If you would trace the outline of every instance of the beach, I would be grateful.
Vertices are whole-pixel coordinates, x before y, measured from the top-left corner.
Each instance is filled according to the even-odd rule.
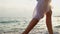
[[[20,29],[16,28],[14,29],[10,29],[12,30],[6,31],[0,30],[0,34],[20,34],[25,30],[22,28],[23,29],[19,28]],[[46,29],[42,28],[33,28],[30,32],[29,34],[48,34],[48,31]],[[58,29],[54,29],[54,34],[60,34],[60,30]]]
[[[31,20],[31,18],[19,17],[8,18],[4,17],[5,18],[0,18],[0,34],[21,34],[25,29],[28,25],[30,20]],[[48,32],[45,22],[45,18],[44,18],[31,30],[29,34],[48,34]],[[60,17],[53,17],[52,22],[54,34],[60,34]],[[1,21],[1,19],[2,19],[2,20]]]

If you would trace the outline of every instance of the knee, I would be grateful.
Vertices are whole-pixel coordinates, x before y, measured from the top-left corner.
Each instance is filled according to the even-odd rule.
[[[51,16],[52,14],[52,10],[49,10],[46,14],[47,16]]]
[[[42,18],[41,19],[45,16],[44,15],[40,17]]]
[[[33,18],[39,20],[37,21],[41,20],[44,16],[40,16],[39,17],[35,17]]]
[[[44,17],[44,16],[45,15],[41,16],[37,19],[40,20]]]

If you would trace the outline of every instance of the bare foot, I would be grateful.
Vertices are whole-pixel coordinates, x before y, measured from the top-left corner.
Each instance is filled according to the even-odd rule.
[[[27,32],[23,32],[22,34],[29,34]]]

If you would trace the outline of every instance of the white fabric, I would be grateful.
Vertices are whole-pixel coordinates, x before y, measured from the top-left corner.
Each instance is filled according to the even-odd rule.
[[[37,18],[38,20],[42,18],[46,12],[47,12],[51,9],[50,4],[50,0],[40,0],[36,1],[38,2],[33,14],[33,18]]]

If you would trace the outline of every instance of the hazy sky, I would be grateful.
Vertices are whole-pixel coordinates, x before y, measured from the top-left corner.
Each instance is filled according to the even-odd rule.
[[[35,7],[37,3],[36,0],[0,0],[0,17],[4,17],[8,16],[6,17],[17,16],[31,16],[33,12],[34,8]],[[60,14],[60,3],[59,5],[60,1],[60,0],[52,0],[52,3],[53,15],[60,15],[59,12]]]

